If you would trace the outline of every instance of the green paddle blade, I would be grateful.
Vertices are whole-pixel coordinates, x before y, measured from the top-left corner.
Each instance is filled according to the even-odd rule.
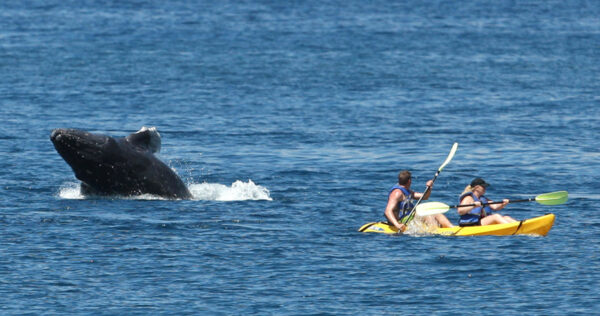
[[[543,205],[556,205],[565,203],[568,199],[568,192],[566,191],[556,191],[558,192],[554,192],[542,194],[536,196],[535,201]]]
[[[427,202],[429,203],[424,203],[417,205],[416,210],[416,214],[419,216],[426,216],[445,213],[446,212],[450,209],[450,206],[440,202]]]

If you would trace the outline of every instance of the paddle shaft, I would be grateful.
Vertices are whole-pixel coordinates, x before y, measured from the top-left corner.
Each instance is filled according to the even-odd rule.
[[[438,169],[438,170],[435,174],[432,180],[432,186],[427,186],[426,189],[416,203],[415,203],[413,208],[409,214],[409,218],[415,214],[416,210],[417,207],[425,195],[427,195],[434,183],[438,176],[441,171],[441,170]]]
[[[527,199],[523,199],[513,200],[509,200],[509,203],[528,202],[535,201],[535,198],[531,198]],[[480,205],[472,204],[461,204],[457,205],[449,206],[449,208],[468,207],[474,206],[478,206]],[[504,202],[502,201],[498,201],[494,202],[484,203],[480,206],[485,206],[495,204],[501,204]]]
[[[461,204],[450,206],[440,202],[433,202],[420,204],[416,213],[420,216],[423,216],[446,213],[451,208],[486,206],[492,204],[498,204],[505,203],[502,201],[498,201],[496,202],[492,202],[480,204],[473,203],[471,204]],[[540,204],[545,205],[557,205],[565,203],[568,198],[568,191],[558,191],[554,192],[541,194],[535,197],[525,199],[511,200],[507,201],[510,203],[525,202],[535,201]]]
[[[434,176],[432,180],[432,186],[427,186],[426,189],[416,203],[412,211],[411,210],[411,214],[415,212],[416,208],[417,204],[418,206],[419,204],[425,195],[427,195],[433,185],[433,184],[437,178],[440,172],[439,169]]]
[[[454,143],[449,154],[446,159],[438,169],[433,177],[431,186],[428,186],[416,203],[411,211],[408,216],[409,220],[405,223],[407,223],[411,220],[415,213],[417,207],[425,195],[427,195],[431,189],[434,183],[438,176],[446,165],[451,161],[455,154],[458,147],[458,143]]]

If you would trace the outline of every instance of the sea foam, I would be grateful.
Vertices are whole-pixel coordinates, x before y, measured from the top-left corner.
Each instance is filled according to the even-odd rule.
[[[194,200],[234,201],[255,200],[267,200],[271,201],[270,193],[268,189],[262,186],[255,184],[251,179],[246,182],[238,180],[228,186],[217,183],[193,183],[188,185],[188,188],[192,194]],[[81,184],[70,182],[62,185],[57,196],[64,199],[84,199],[87,197],[80,193]],[[121,197],[109,197],[112,198],[151,200],[164,199],[164,198],[148,194],[142,194],[144,195]]]
[[[196,200],[234,201],[253,200],[272,200],[269,190],[263,186],[257,185],[251,180],[244,182],[237,180],[231,186],[215,183],[210,183],[190,184],[189,189]]]

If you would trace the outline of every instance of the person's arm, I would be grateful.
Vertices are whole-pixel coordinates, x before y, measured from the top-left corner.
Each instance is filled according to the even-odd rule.
[[[489,205],[492,210],[497,211],[498,211],[504,208],[509,202],[509,200],[504,198],[502,204],[493,204]],[[494,202],[492,201],[488,201],[489,203]]]
[[[429,180],[426,184],[427,187],[429,187],[425,194],[418,192],[414,192],[414,193],[413,197],[416,199],[420,199],[422,196],[422,200],[428,200],[429,197],[432,191],[433,184],[433,180]]]
[[[385,211],[385,216],[391,224],[401,231],[404,231],[407,227],[403,224],[398,222],[394,214],[394,209],[398,204],[404,197],[403,193],[399,190],[394,190],[389,196],[387,205]]]
[[[481,203],[479,202],[475,202],[472,196],[467,195],[461,200],[459,204],[478,204],[474,206],[472,206],[458,207],[457,210],[459,215],[464,215],[471,211],[472,209],[481,205]]]

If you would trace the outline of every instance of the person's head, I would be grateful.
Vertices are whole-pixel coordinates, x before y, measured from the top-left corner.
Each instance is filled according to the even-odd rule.
[[[399,172],[398,177],[398,183],[401,185],[405,186],[409,186],[411,182],[412,176],[411,177],[411,172],[407,170],[403,170]]]
[[[486,189],[489,185],[489,183],[487,183],[481,178],[475,178],[470,184],[466,186],[462,194],[464,194],[468,192],[475,192],[480,196],[484,194]]]
[[[489,183],[485,182],[486,181],[481,178],[474,178],[470,184],[471,190],[480,194],[481,196],[484,192],[485,194],[486,189],[489,185]]]

